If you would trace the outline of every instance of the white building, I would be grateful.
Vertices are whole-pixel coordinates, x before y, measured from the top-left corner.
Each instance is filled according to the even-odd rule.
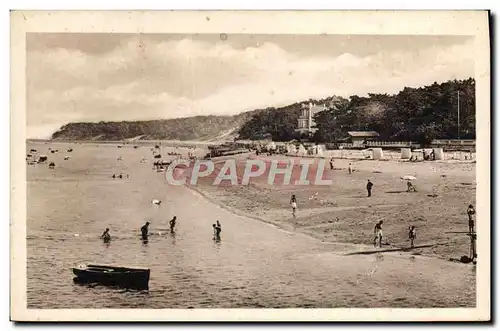
[[[302,113],[298,119],[298,128],[295,130],[301,133],[305,133],[310,134],[314,133],[317,129],[313,126],[315,126],[313,116],[319,112],[326,110],[325,105],[313,105],[311,102],[307,105],[303,105],[302,109]]]

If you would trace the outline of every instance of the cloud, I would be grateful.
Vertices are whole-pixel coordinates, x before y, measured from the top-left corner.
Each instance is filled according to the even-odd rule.
[[[187,39],[166,41],[144,40],[129,37],[108,53],[87,53],[73,49],[56,48],[38,49],[29,52],[27,57],[28,121],[28,134],[32,137],[48,136],[61,125],[71,121],[134,120],[181,117],[205,114],[235,114],[243,111],[270,106],[279,106],[306,99],[337,95],[349,96],[354,94],[379,93],[396,93],[405,86],[419,86],[452,79],[459,79],[474,76],[474,58],[472,42],[451,45],[427,47],[416,51],[388,50],[362,56],[350,53],[336,54],[300,55],[285,50],[275,43],[267,42],[254,47],[236,48],[226,43],[211,43]]]

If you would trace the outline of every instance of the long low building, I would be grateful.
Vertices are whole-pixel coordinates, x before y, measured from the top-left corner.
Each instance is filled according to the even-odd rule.
[[[449,151],[458,150],[462,150],[475,151],[476,146],[476,142],[475,139],[435,139],[430,142],[430,147],[435,148],[443,148],[443,150],[451,150]]]

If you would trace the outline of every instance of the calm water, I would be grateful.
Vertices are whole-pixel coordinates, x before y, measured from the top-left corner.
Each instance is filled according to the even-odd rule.
[[[151,171],[151,151],[145,147],[134,149],[130,147],[119,149],[115,146],[73,145],[74,153],[65,153],[69,145],[29,145],[56,162],[56,170],[49,170],[47,165],[28,166],[28,241],[28,308],[174,308],[271,307],[475,307],[475,267],[421,257],[414,258],[391,255],[351,256],[345,257],[335,254],[332,246],[302,235],[284,232],[262,222],[233,215],[183,187],[171,187],[166,184],[162,174]],[[127,291],[102,287],[91,287],[73,284],[71,266],[90,262],[151,267],[150,289],[146,292]],[[139,229],[145,221],[150,221],[153,235],[146,246],[139,240]],[[220,244],[212,240],[212,224],[220,219],[223,229]],[[105,227],[110,227],[113,240],[108,246],[98,238]],[[167,232],[168,221],[176,214],[178,218],[176,235]],[[130,179],[112,179],[111,174],[120,172],[129,173]],[[57,148],[64,153],[48,154],[48,147]],[[164,200],[161,206],[151,205],[152,198]],[[139,163],[143,155],[150,163]],[[71,160],[63,161],[64,155],[72,155]]]

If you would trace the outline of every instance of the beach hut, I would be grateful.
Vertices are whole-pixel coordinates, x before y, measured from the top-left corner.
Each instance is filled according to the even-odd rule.
[[[307,155],[307,151],[305,147],[303,146],[305,145],[300,144],[298,147],[297,151],[297,155],[302,156],[303,156]]]
[[[276,150],[276,144],[274,142],[270,142],[266,147],[268,151],[272,151]]]
[[[373,158],[374,160],[378,160],[383,159],[383,153],[382,148],[373,148],[372,151]]]
[[[410,159],[412,155],[411,149],[409,148],[401,148],[401,159]]]
[[[326,151],[326,146],[324,145],[317,145],[316,148],[316,155],[320,156],[324,156]]]
[[[290,154],[295,154],[297,153],[297,149],[295,145],[293,144],[288,144],[286,145],[287,151],[287,153]]]
[[[444,156],[443,149],[441,148],[434,148],[433,151],[434,155],[434,159],[437,160],[444,160]]]

